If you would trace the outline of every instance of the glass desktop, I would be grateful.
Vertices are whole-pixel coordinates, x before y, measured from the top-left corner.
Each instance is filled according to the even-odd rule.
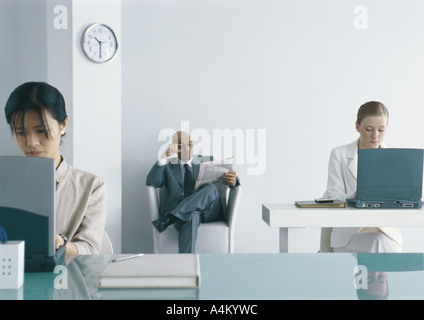
[[[100,273],[110,258],[108,255],[78,256],[66,265],[58,265],[54,272],[25,273],[24,285],[18,290],[0,290],[0,299],[50,300],[59,299],[93,299],[98,300],[107,299],[118,300],[122,299],[189,300],[292,300],[300,299],[321,300],[396,299],[424,299],[424,255],[420,253],[388,254],[313,253],[248,253],[237,253],[235,254],[200,254],[201,287],[197,289],[98,289]]]

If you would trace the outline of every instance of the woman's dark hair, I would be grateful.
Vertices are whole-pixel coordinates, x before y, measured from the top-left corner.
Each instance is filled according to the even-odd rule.
[[[64,98],[60,92],[54,87],[44,82],[27,82],[17,87],[10,95],[5,106],[5,114],[7,122],[10,125],[12,132],[16,134],[17,130],[20,129],[24,132],[24,120],[26,112],[30,110],[36,111],[41,122],[44,133],[47,138],[49,137],[49,131],[47,122],[45,120],[45,112],[48,112],[60,125],[67,117]],[[16,123],[17,119],[20,119],[20,124]]]

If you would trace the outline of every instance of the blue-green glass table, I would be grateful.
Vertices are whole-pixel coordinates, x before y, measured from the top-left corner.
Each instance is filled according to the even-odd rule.
[[[422,253],[388,254],[308,253],[252,253],[248,254],[200,254],[201,287],[197,289],[98,289],[99,274],[111,256],[78,256],[66,265],[58,266],[56,272],[34,273],[25,273],[24,286],[18,290],[0,290],[0,299],[123,299],[153,299],[164,300],[168,299],[231,300],[318,299],[354,300],[359,299],[424,299],[424,257]]]

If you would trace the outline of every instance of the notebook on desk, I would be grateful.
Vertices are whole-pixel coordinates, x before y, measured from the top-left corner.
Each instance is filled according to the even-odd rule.
[[[356,198],[346,199],[347,205],[356,208],[421,208],[422,206],[423,161],[424,149],[358,149],[358,156],[357,187],[357,194]]]
[[[307,200],[305,201],[295,201],[295,205],[300,208],[344,208],[346,203],[340,200],[333,200],[329,201],[321,202],[314,200]]]
[[[145,254],[141,257],[114,262],[116,258],[126,257],[123,255],[113,255],[104,269],[101,273],[99,287],[102,288],[196,288],[200,287],[200,267],[198,254]]]

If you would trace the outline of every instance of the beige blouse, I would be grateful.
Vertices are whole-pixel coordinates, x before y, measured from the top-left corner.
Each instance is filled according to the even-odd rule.
[[[78,254],[99,254],[104,234],[104,229],[106,217],[106,190],[104,182],[94,175],[74,168],[68,165],[64,159],[56,170],[56,233],[62,233],[67,236],[68,240],[74,243],[78,250]]]

